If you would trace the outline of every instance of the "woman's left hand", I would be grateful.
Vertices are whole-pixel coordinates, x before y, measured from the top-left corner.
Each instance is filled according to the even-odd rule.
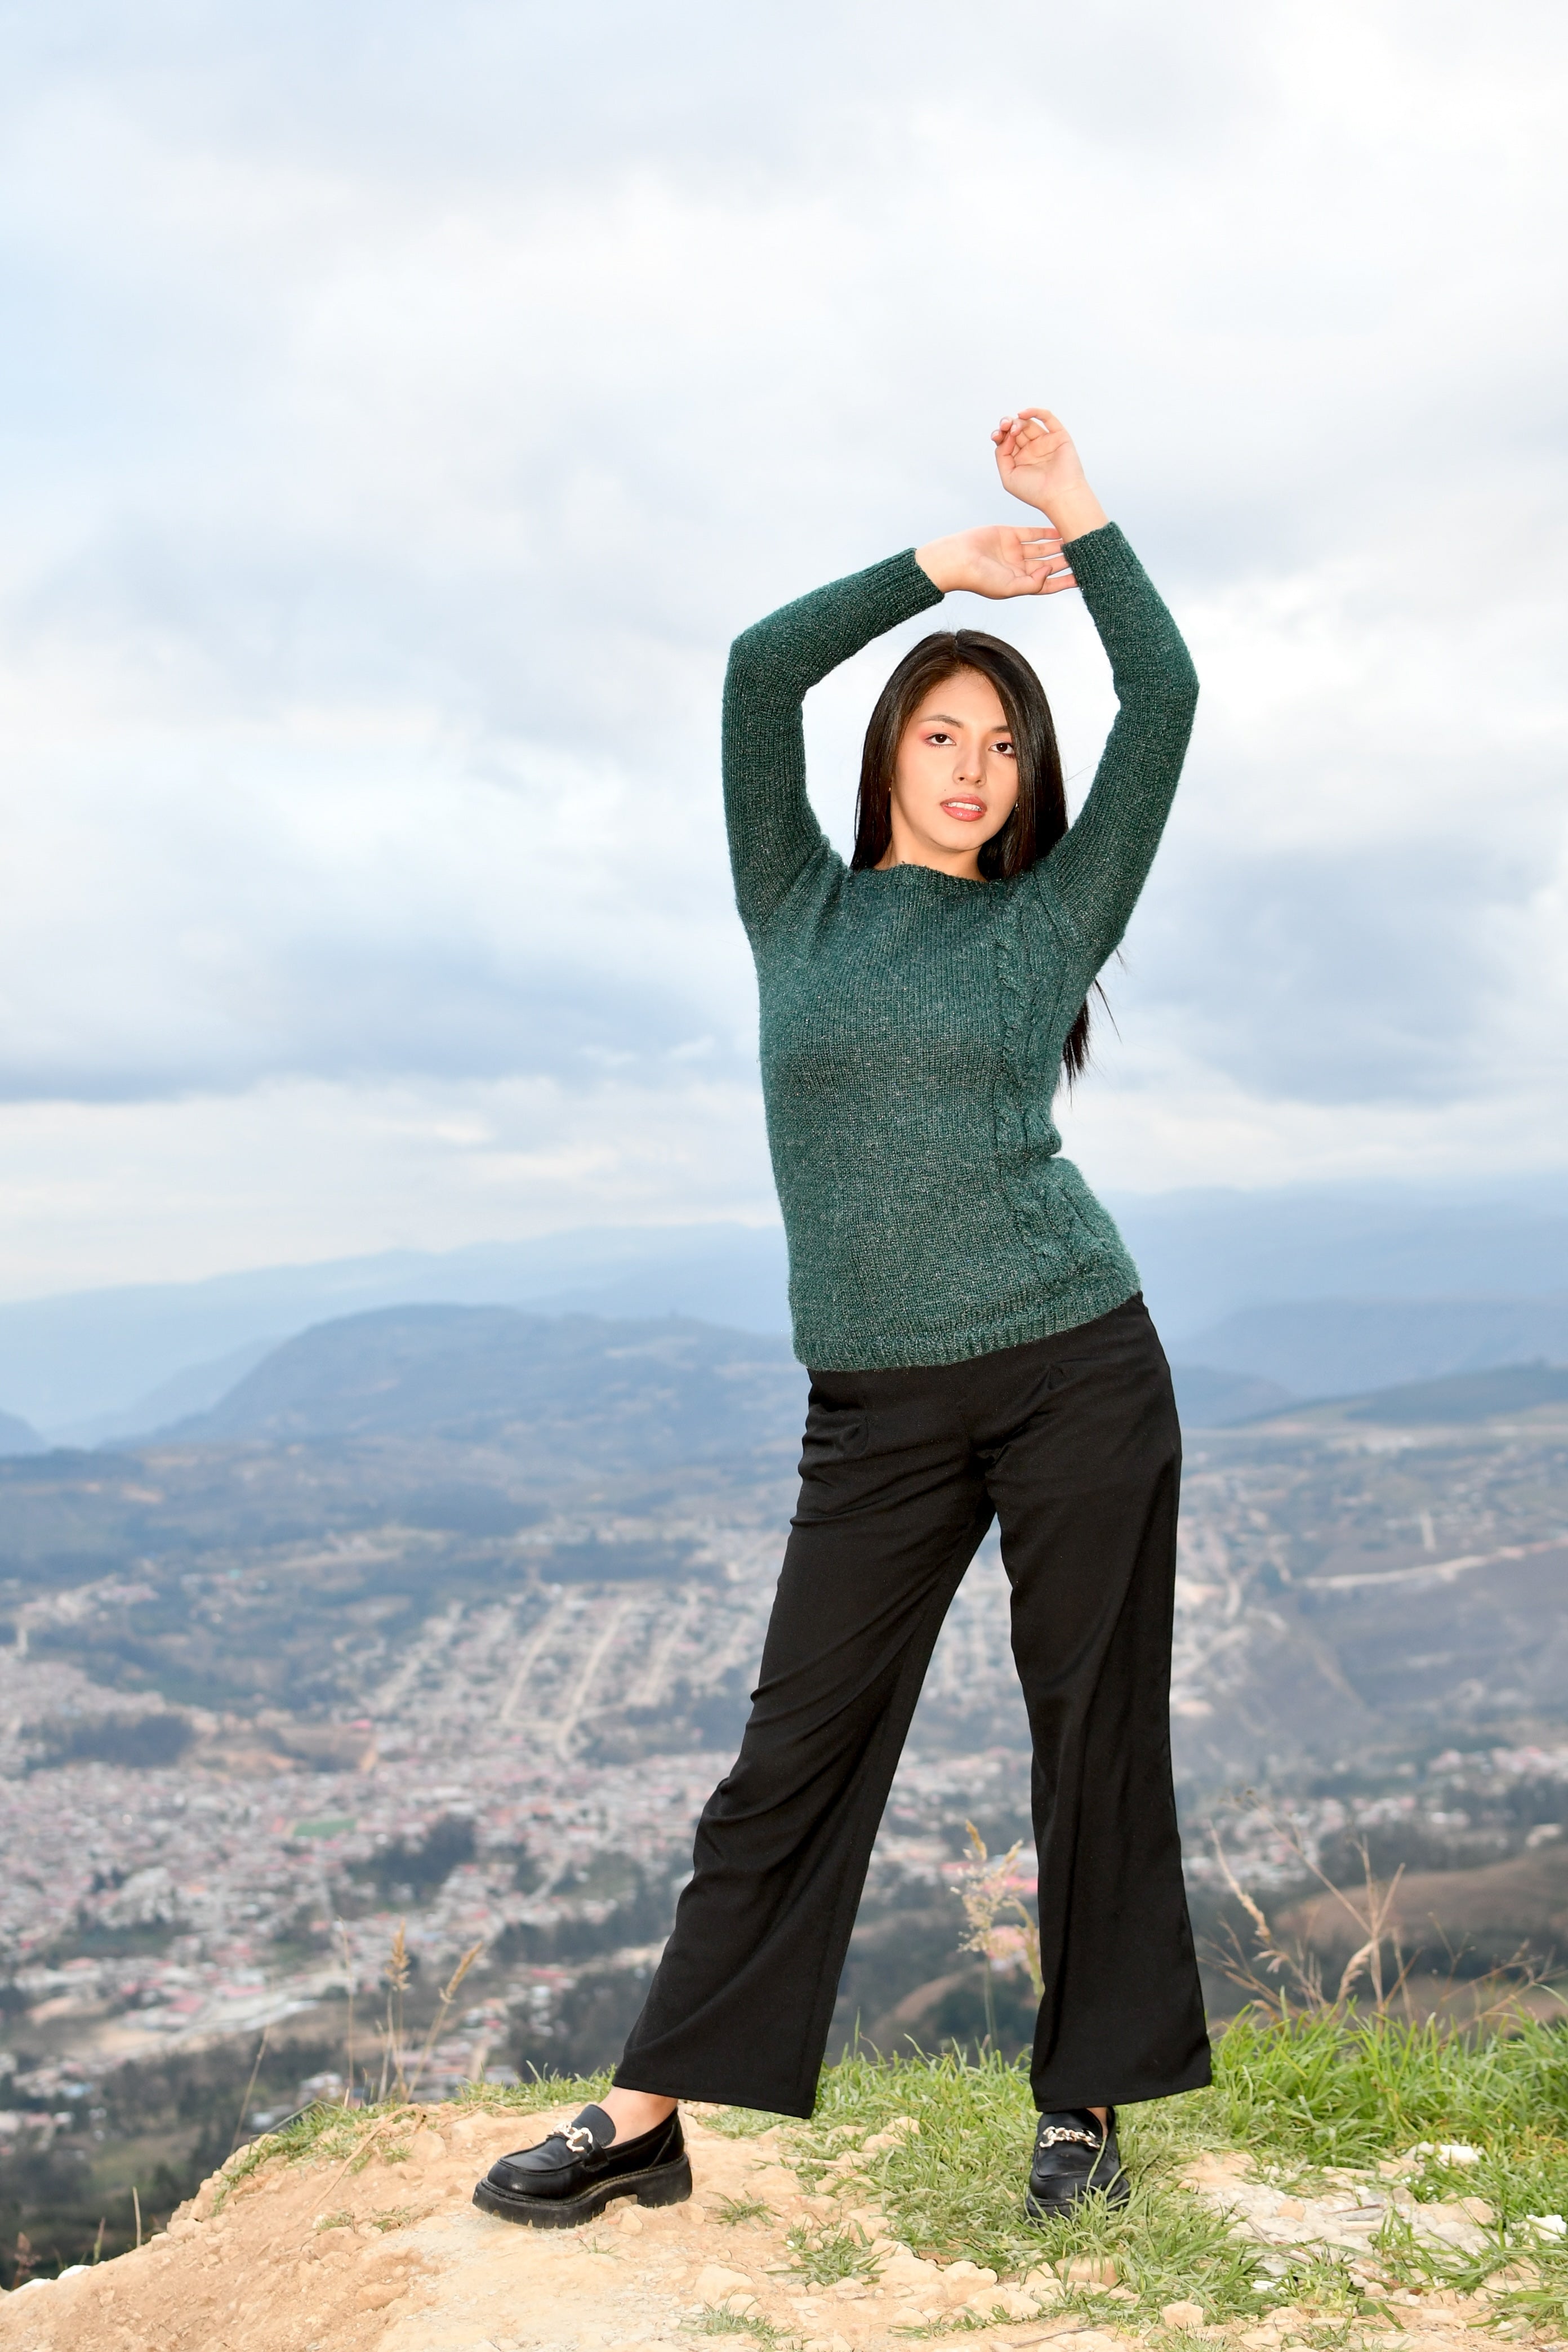
[[[1064,539],[1071,540],[1103,526],[1109,519],[1086,480],[1079,455],[1068,431],[1053,413],[1042,408],[1027,408],[1002,420],[993,435],[1000,479],[1012,495],[1047,515]]]
[[[983,527],[927,543],[916,550],[916,561],[941,591],[965,590],[993,599],[1053,593],[1077,585],[1061,551],[1060,533],[1049,524],[1021,531],[1009,526]]]

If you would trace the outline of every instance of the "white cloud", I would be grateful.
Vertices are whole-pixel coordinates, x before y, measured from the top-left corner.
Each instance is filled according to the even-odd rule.
[[[404,1247],[456,1248],[474,1239],[521,1240],[569,1226],[682,1224],[726,1217],[759,1225],[776,1222],[760,1105],[753,1089],[689,1068],[677,1080],[650,1087],[612,1072],[593,1088],[566,1089],[550,1078],[353,1085],[272,1080],[226,1096],[150,1102],[26,1102],[0,1109],[0,1296],[17,1297],[121,1282],[195,1278],[236,1266],[236,1234],[243,1235],[246,1265],[293,1264]]]
[[[931,5],[590,7],[157,5],[137,15],[68,4],[7,28],[0,326],[16,360],[0,398],[11,464],[0,587],[5,866],[0,890],[0,1139],[52,1201],[30,1232],[62,1281],[337,1250],[360,1185],[370,1238],[449,1242],[605,1215],[751,1212],[759,1197],[745,951],[730,910],[718,821],[716,698],[728,635],[773,603],[914,538],[1000,511],[984,434],[1003,405],[1042,395],[1060,408],[1191,635],[1205,685],[1199,733],[1171,837],[1110,989],[1124,1037],[1071,1115],[1092,1173],[1111,1186],[1423,1167],[1448,1136],[1499,1168],[1563,1164],[1564,884],[1559,135],[1568,30],[1546,6],[1122,5],[954,13]],[[1082,613],[977,608],[1041,660],[1081,785],[1109,716],[1104,673]],[[810,730],[824,814],[844,838],[859,725],[894,648],[878,646],[816,697]],[[504,1097],[511,1140],[483,1183],[428,1136]]]

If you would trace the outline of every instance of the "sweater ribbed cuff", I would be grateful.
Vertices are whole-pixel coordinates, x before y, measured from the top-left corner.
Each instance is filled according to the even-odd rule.
[[[1110,521],[1063,543],[1062,552],[1068,556],[1075,576],[1080,576],[1085,569],[1097,580],[1110,580],[1118,571],[1141,574],[1142,569],[1120,527],[1114,521]]]

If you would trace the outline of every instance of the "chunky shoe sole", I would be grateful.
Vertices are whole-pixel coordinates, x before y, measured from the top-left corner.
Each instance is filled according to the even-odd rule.
[[[673,2161],[607,2179],[571,2199],[533,2198],[507,2193],[482,2179],[473,2192],[473,2203],[482,2210],[517,2224],[546,2228],[572,2228],[591,2220],[617,2198],[635,2196],[640,2206],[659,2207],[687,2201],[693,2192],[689,2158],[684,2154]]]
[[[1063,2183],[1065,2193],[1059,2198],[1042,2200],[1032,2188],[1025,2194],[1024,2210],[1026,2220],[1037,2221],[1070,2216],[1086,2199],[1100,2198],[1111,2207],[1124,2206],[1130,2200],[1131,2185],[1124,2169],[1103,2186],[1094,2182]]]

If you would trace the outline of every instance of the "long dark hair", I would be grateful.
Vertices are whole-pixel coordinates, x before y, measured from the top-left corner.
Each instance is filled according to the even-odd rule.
[[[1060,752],[1048,701],[1036,670],[1016,647],[985,633],[963,629],[931,634],[914,646],[892,672],[872,712],[865,740],[857,806],[853,870],[874,868],[887,853],[891,840],[891,795],[899,748],[910,719],[932,689],[963,670],[984,676],[996,688],[1014,745],[1018,778],[1018,798],[1007,823],[979,850],[980,873],[990,881],[1021,874],[1048,854],[1068,827]],[[1089,1060],[1089,1014],[1088,1002],[1079,1010],[1064,1043],[1063,1066],[1070,1086]]]

